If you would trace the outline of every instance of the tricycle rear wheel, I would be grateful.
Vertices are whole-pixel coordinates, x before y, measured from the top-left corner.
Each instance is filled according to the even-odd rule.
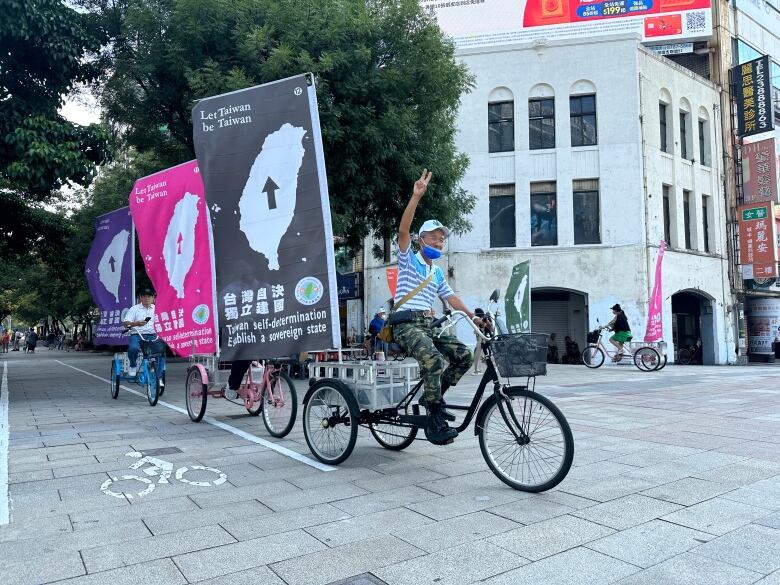
[[[203,383],[203,378],[200,371],[197,367],[192,367],[188,370],[185,386],[185,400],[188,414],[193,422],[197,422],[201,421],[205,413],[208,392],[208,388],[207,384]]]
[[[303,420],[304,437],[313,455],[323,463],[334,465],[341,463],[349,457],[356,443],[359,418],[359,407],[351,390],[342,382],[335,379],[325,378],[317,382],[310,388],[304,401]]]

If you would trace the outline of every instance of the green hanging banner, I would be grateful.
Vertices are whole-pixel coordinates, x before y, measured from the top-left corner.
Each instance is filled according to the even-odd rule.
[[[514,266],[505,297],[505,311],[506,325],[509,333],[531,332],[531,308],[530,261],[525,261]]]

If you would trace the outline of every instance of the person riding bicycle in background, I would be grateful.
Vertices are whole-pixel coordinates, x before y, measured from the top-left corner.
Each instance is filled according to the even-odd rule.
[[[436,296],[445,301],[453,308],[464,312],[473,319],[474,315],[456,295],[447,282],[441,268],[432,263],[440,256],[450,229],[433,219],[424,222],[418,232],[420,252],[412,253],[410,229],[419,202],[427,190],[432,174],[425,169],[414,185],[413,193],[400,221],[398,237],[398,279],[394,302],[398,310],[390,315],[394,339],[407,354],[417,359],[424,382],[424,392],[421,402],[429,412],[425,433],[430,441],[437,444],[444,444],[457,436],[457,431],[448,426],[446,419],[455,420],[445,409],[443,395],[449,387],[454,386],[469,369],[473,359],[471,349],[450,334],[435,337],[431,325],[433,321],[432,306]],[[402,300],[409,295],[408,299],[401,305]],[[445,357],[449,363],[445,370]]]
[[[137,360],[141,345],[141,335],[144,340],[158,344],[151,353],[162,353],[161,343],[154,328],[155,318],[155,291],[150,287],[141,287],[138,292],[139,303],[131,307],[126,313],[123,323],[126,329],[131,329],[128,345],[129,368],[128,376],[137,376]],[[162,376],[162,361],[157,364],[157,374],[161,386],[163,385]]]
[[[614,316],[612,320],[605,326],[615,333],[609,339],[610,343],[617,348],[618,353],[612,357],[612,361],[616,362],[622,359],[623,344],[632,338],[632,334],[625,314],[619,304],[615,304],[611,309]]]

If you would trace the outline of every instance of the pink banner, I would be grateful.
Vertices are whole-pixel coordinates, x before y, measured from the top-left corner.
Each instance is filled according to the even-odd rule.
[[[196,161],[191,161],[140,179],[135,184],[129,198],[131,212],[137,232],[140,251],[147,273],[157,293],[155,327],[161,337],[177,355],[188,356],[194,353],[216,353],[216,339],[214,319],[212,257],[209,232],[209,215],[204,196],[204,188]]]
[[[655,274],[655,280],[649,305],[647,326],[644,341],[649,342],[658,341],[662,340],[662,320],[663,304],[662,281],[662,263],[663,257],[666,247],[666,243],[662,240],[660,244],[657,258]]]

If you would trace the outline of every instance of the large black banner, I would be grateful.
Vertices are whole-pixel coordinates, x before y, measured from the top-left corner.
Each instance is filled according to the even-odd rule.
[[[329,201],[313,76],[307,74],[201,100],[193,109],[194,143],[213,224],[217,303],[220,332],[220,357],[225,360],[284,357],[303,351],[336,347],[340,340],[337,291]]]
[[[768,56],[764,56],[732,68],[732,92],[737,104],[738,126],[738,135],[743,136],[749,136],[773,130],[774,126],[772,100],[772,85],[770,81],[770,65]]]

